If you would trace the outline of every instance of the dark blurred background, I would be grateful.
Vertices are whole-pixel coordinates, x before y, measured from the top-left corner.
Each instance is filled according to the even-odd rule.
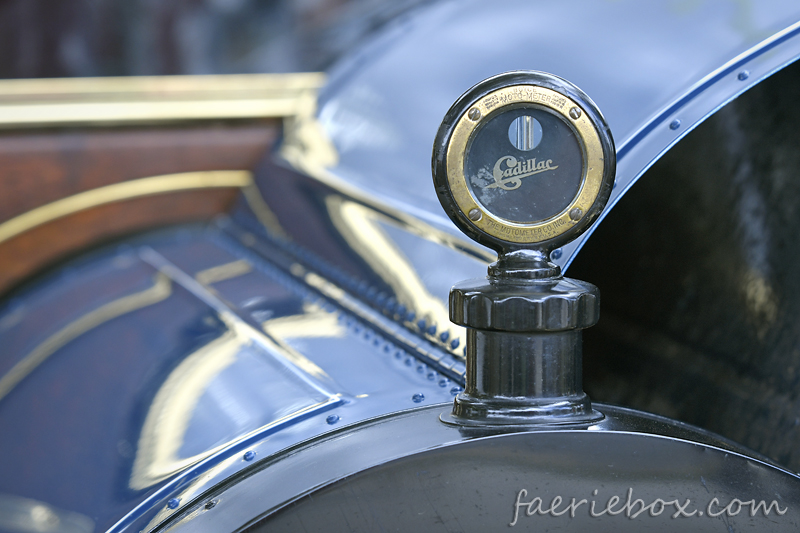
[[[324,70],[341,55],[399,14],[424,0],[10,0],[0,0],[0,78],[17,78],[287,72]]]

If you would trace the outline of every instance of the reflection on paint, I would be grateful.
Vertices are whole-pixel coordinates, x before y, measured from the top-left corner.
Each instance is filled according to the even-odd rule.
[[[316,118],[317,101],[315,93],[308,92],[298,99],[297,112],[284,120],[284,138],[280,148],[280,155],[298,169],[307,171],[310,175],[315,175],[321,170],[337,166],[339,159],[339,154],[322,126]]]
[[[40,501],[8,494],[0,494],[0,530],[12,533],[90,533],[94,531],[95,525],[92,519],[87,516],[77,513],[58,509]]]
[[[195,279],[202,285],[208,285],[241,276],[252,271],[252,266],[245,258],[235,261],[206,269],[199,272],[195,275]]]
[[[306,303],[302,306],[304,312],[300,314],[280,317],[267,320],[262,323],[264,330],[275,338],[284,339],[320,337],[337,338],[345,336],[346,329],[340,322],[336,314],[326,311],[315,304]]]
[[[390,219],[369,208],[338,196],[331,195],[326,198],[326,204],[333,223],[352,249],[368,263],[373,270],[385,283],[391,287],[398,302],[408,308],[416,311],[418,319],[425,319],[428,324],[436,324],[442,327],[448,327],[450,323],[448,310],[444,302],[431,294],[420,278],[417,271],[410,262],[381,227],[379,223],[392,224]],[[453,334],[461,337],[465,336],[464,331],[454,329]],[[465,345],[463,337],[460,344]]]
[[[150,248],[142,248],[140,257],[207,305],[224,327],[218,337],[186,356],[164,380],[148,409],[139,439],[128,486],[137,490],[151,486],[229,446],[234,442],[278,424],[289,423],[307,413],[341,401],[337,396],[327,390],[314,378],[330,379],[323,371],[307,358],[253,327],[238,316],[208,289]],[[250,267],[249,263],[238,261],[205,270],[196,276],[210,283],[231,277]]]
[[[171,282],[169,278],[161,274],[156,274],[153,286],[143,291],[128,295],[108,303],[80,317],[46,339],[20,361],[5,375],[0,380],[0,400],[6,396],[15,386],[32,372],[55,352],[76,338],[110,320],[133,311],[159,302],[167,298],[171,293]]]
[[[217,315],[227,329],[222,335],[187,356],[169,375],[159,389],[148,410],[139,439],[129,484],[135,490],[146,488],[211,455],[235,441],[254,431],[321,405],[334,396],[297,380],[276,358],[277,352],[297,366],[303,366],[294,353],[289,353],[280,345],[268,339],[254,342],[250,326],[231,314],[223,312]],[[320,370],[311,362],[312,368],[303,368],[304,372]]]
[[[265,229],[274,236],[283,239],[287,238],[286,232],[280,224],[277,217],[267,204],[261,194],[258,188],[253,182],[247,186],[242,188],[242,193],[247,204]]]
[[[236,335],[235,329],[230,329],[221,336],[188,356],[169,375],[157,393],[148,411],[139,440],[129,486],[134,489],[145,488],[192,464],[213,451],[182,459],[177,456],[196,405],[212,381],[226,368],[234,362],[245,340]]]

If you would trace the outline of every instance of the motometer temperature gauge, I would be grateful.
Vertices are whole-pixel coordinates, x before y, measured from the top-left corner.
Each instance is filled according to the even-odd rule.
[[[550,252],[572,241],[589,228],[605,206],[612,188],[615,170],[615,151],[609,128],[594,103],[572,83],[546,73],[521,71],[502,74],[481,82],[461,96],[446,114],[435,140],[433,154],[433,176],[438,197],[448,215],[470,238],[499,252],[498,261],[490,265],[488,278],[460,282],[450,293],[450,319],[467,328],[467,367],[465,391],[456,398],[453,412],[442,416],[446,422],[468,425],[522,425],[590,423],[600,418],[581,388],[581,330],[595,324],[599,316],[599,291],[591,284],[562,277],[558,266],[550,262]]]

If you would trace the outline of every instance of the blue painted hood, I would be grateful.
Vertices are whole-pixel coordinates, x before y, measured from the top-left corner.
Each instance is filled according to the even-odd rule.
[[[800,5],[794,1],[584,1],[538,2],[503,0],[434,3],[407,14],[335,68],[319,103],[317,117],[339,154],[328,174],[390,209],[378,212],[307,178],[273,168],[258,182],[293,242],[276,244],[245,208],[213,227],[145,238],[70,266],[0,308],[0,509],[34,510],[37,506],[79,524],[82,530],[147,529],[169,515],[172,498],[186,502],[247,467],[246,450],[261,459],[337,427],[421,404],[451,401],[463,375],[463,334],[447,322],[446,295],[452,282],[485,273],[485,263],[443,246],[384,214],[390,211],[412,215],[458,240],[463,239],[436,202],[430,171],[431,148],[436,128],[452,102],[474,83],[505,70],[540,69],[571,80],[594,99],[610,123],[618,148],[618,174],[612,205],[664,151],[723,104],[800,55]],[[583,240],[566,248],[559,262],[567,265]],[[297,204],[309,210],[298,217]]]
[[[576,84],[596,102],[610,125],[618,151],[617,183],[609,205],[613,205],[630,185],[669,147],[727,101],[800,56],[800,4],[793,0],[741,1],[657,1],[619,0],[535,2],[524,0],[440,2],[406,16],[354,56],[344,61],[332,72],[330,83],[321,97],[318,117],[339,153],[339,163],[328,170],[334,176],[355,185],[389,205],[408,212],[453,235],[459,234],[439,206],[432,184],[430,167],[432,140],[445,113],[460,94],[479,81],[507,70],[538,70],[555,74]],[[567,264],[589,234],[566,248],[560,264]]]

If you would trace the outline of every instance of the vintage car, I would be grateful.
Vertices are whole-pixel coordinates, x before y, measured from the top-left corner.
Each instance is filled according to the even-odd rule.
[[[488,531],[505,528],[556,531],[796,531],[800,529],[800,261],[800,108],[800,5],[791,0],[538,1],[428,2],[401,13],[325,73],[0,81],[0,491],[0,532],[298,531]],[[596,198],[577,210],[575,192],[554,199],[566,232],[524,242],[480,226],[494,208],[464,209],[453,177],[482,146],[470,131],[497,131],[519,151],[535,150],[538,122],[487,129],[504,112],[542,112],[579,138],[575,159],[584,192],[596,172]],[[564,164],[528,160],[526,176]]]

